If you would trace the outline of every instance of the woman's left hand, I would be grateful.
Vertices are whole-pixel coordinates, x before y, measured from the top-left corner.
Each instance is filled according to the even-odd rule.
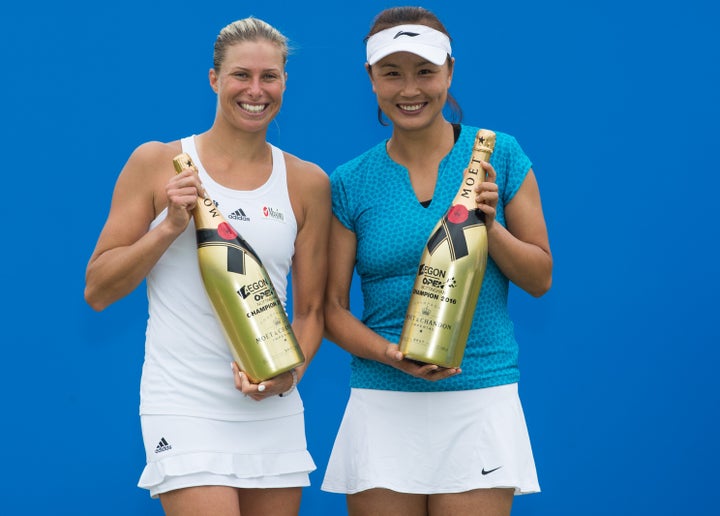
[[[492,166],[489,162],[481,162],[481,166],[485,172],[485,181],[481,182],[475,187],[477,208],[485,214],[485,224],[488,230],[495,220],[496,210],[499,197],[496,181],[497,174]]]
[[[389,364],[398,369],[412,376],[434,382],[462,373],[460,368],[446,368],[433,364],[423,363],[405,358],[397,344],[390,344],[386,350],[385,354],[390,360]]]
[[[235,382],[235,387],[245,395],[257,401],[261,401],[266,398],[284,393],[291,389],[294,382],[293,376],[291,371],[281,374],[275,377],[256,384],[251,382],[247,375],[237,367],[237,363],[233,361],[231,365]]]

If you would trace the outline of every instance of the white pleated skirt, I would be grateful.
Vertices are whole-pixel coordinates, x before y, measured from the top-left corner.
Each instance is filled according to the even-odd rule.
[[[350,494],[374,488],[383,488],[403,493],[420,494],[456,493],[485,488],[513,488],[516,494],[540,492],[528,431],[516,384],[476,390],[444,392],[401,392],[361,389],[352,390],[329,461],[321,489],[328,492]]]
[[[220,485],[241,488],[267,488],[302,487],[310,485],[309,475],[316,467],[307,449],[303,412],[292,416],[256,421],[227,421],[195,417],[156,415],[141,415],[143,439],[145,444],[147,464],[140,478],[138,486],[149,490],[152,497],[172,490],[189,487],[209,485]]]

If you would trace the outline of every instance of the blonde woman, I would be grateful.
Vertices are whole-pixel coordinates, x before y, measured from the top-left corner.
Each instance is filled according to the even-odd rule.
[[[266,141],[267,127],[281,109],[286,84],[287,38],[264,21],[248,17],[225,26],[217,37],[208,83],[217,95],[216,117],[207,131],[167,143],[148,142],[134,150],[117,180],[109,215],[87,267],[85,298],[94,309],[101,310],[134,290],[143,280],[147,280],[149,312],[141,387],[140,412],[147,462],[138,485],[159,499],[167,515],[250,516],[289,516],[298,514],[302,490],[316,466],[307,450],[302,400],[296,388],[321,342],[323,331],[323,304],[330,211],[329,180],[319,167],[280,150]],[[291,272],[293,299],[292,326],[307,361],[296,370],[254,385],[234,362],[203,287],[199,273],[191,209],[205,189],[226,218],[260,256],[281,299],[285,304],[287,276]],[[176,174],[171,159],[181,152],[188,152],[200,171]]]

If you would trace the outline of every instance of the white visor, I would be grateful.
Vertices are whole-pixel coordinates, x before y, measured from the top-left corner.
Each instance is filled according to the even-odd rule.
[[[367,41],[366,47],[368,64],[373,65],[383,58],[395,52],[410,52],[426,59],[432,63],[439,66],[445,63],[447,56],[451,54],[451,46],[449,37],[439,31],[424,25],[411,25],[400,25],[383,30],[371,36]]]

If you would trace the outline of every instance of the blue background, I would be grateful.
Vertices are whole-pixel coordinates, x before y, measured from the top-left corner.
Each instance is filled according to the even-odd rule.
[[[715,513],[719,443],[717,430],[719,357],[717,239],[719,45],[711,0],[676,2],[451,1],[430,0],[422,4],[438,13],[454,38],[456,68],[452,92],[464,108],[466,122],[514,134],[533,161],[540,185],[555,260],[554,289],[540,300],[514,288],[510,303],[521,347],[521,388],[543,493],[516,499],[514,515],[670,515]],[[146,312],[144,287],[99,314],[83,303],[84,269],[106,216],[115,179],[131,151],[145,140],[172,140],[210,127],[216,103],[207,79],[215,36],[223,25],[251,14],[277,25],[294,43],[284,108],[268,133],[272,143],[330,170],[390,134],[375,121],[375,104],[365,73],[363,39],[376,12],[392,3],[308,1],[179,3],[127,1],[120,3],[13,3],[3,8],[0,42],[3,96],[0,104],[6,237],[3,244],[2,375],[0,515],[159,515],[160,503],[135,486],[144,463],[137,409]],[[309,447],[318,465],[303,499],[302,515],[345,515],[343,496],[320,492],[319,486],[348,393],[348,354],[325,342],[301,387],[306,406]]]

